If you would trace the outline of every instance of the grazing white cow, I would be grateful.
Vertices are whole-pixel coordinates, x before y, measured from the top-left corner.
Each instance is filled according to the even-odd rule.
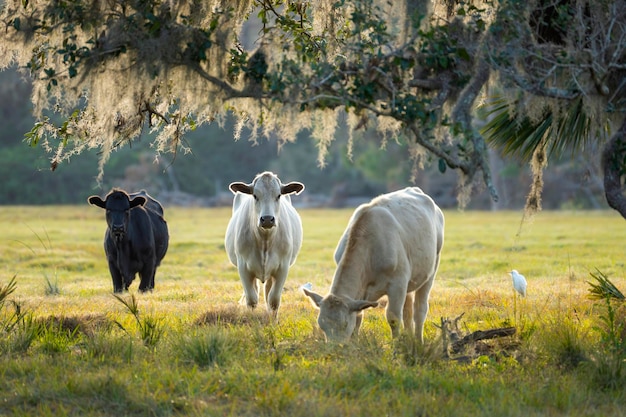
[[[304,292],[319,309],[318,323],[328,340],[343,341],[357,333],[361,323],[364,309],[377,306],[377,300],[386,294],[388,298],[386,317],[394,337],[398,336],[403,323],[406,330],[413,330],[419,341],[423,342],[423,328],[429,307],[428,300],[438,267],[444,236],[444,215],[431,198],[416,187],[409,187],[404,189],[376,197],[369,203],[359,206],[352,216],[335,252],[337,266],[329,294],[325,297],[303,288]]]
[[[237,267],[242,284],[247,305],[252,308],[256,307],[259,300],[257,279],[264,283],[264,292],[267,308],[275,319],[280,303],[282,291],[290,267],[295,261],[301,247],[303,234],[300,216],[292,205],[290,194],[298,194],[304,190],[305,186],[299,182],[282,183],[278,176],[270,172],[264,172],[257,175],[251,184],[239,182],[231,183],[229,187],[234,194],[232,217],[228,225],[225,238],[225,246],[231,263]]]

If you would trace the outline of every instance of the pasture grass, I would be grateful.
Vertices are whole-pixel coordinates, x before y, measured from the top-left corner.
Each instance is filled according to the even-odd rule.
[[[300,210],[306,239],[284,289],[278,323],[271,322],[263,306],[251,312],[238,304],[242,290],[236,270],[225,255],[223,237],[231,209],[167,208],[166,212],[171,238],[169,251],[157,273],[154,292],[138,294],[138,278],[127,293],[115,297],[103,252],[104,217],[102,211],[86,207],[59,206],[55,207],[3,207],[0,211],[0,409],[0,415],[81,416],[145,415],[238,416],[336,416],[340,415],[447,416],[619,416],[626,407],[626,318],[623,302],[588,297],[598,270],[624,293],[625,289],[626,222],[614,212],[543,212],[522,223],[521,212],[446,212],[445,243],[425,330],[426,345],[420,346],[407,335],[392,341],[382,308],[367,310],[359,339],[343,345],[326,344],[316,324],[316,312],[298,288],[309,281],[315,290],[326,294],[334,272],[333,251],[352,210]],[[463,333],[512,326],[518,330],[514,336],[485,341],[453,358],[444,357],[439,320],[461,316]],[[528,295],[523,299],[514,293],[508,271],[518,269],[528,279]]]

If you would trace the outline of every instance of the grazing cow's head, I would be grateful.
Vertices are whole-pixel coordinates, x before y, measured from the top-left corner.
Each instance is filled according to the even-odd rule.
[[[318,323],[325,335],[327,341],[343,342],[349,339],[355,330],[358,313],[367,308],[376,307],[379,303],[362,300],[352,300],[330,294],[325,298],[320,295],[304,288],[303,292],[311,299],[313,303],[319,310]]]
[[[98,196],[92,196],[88,198],[88,202],[93,205],[102,208],[106,210],[106,219],[111,235],[117,240],[121,240],[125,235],[127,231],[130,214],[130,210],[137,206],[143,206],[147,201],[144,196],[138,195],[131,199],[124,190],[114,189],[106,196],[104,200]]]
[[[277,221],[276,217],[279,211],[281,195],[298,194],[305,188],[303,184],[299,182],[291,182],[283,185],[278,176],[270,172],[265,172],[257,175],[251,184],[247,184],[240,182],[231,183],[229,187],[233,193],[239,192],[253,196],[255,210],[258,220],[258,226],[263,229],[270,229],[274,227]]]

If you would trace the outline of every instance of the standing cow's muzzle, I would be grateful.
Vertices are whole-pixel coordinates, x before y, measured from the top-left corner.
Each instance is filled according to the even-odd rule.
[[[125,228],[123,224],[119,225],[111,225],[111,232],[113,236],[114,236],[116,240],[120,240],[124,237],[125,233]]]
[[[265,215],[267,216],[261,216],[260,219],[259,223],[260,227],[264,228],[265,229],[269,229],[273,228],[276,224],[275,217],[270,215]]]

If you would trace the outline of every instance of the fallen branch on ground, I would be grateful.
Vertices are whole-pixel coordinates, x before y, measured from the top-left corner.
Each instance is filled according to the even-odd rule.
[[[443,351],[444,357],[449,358],[451,354],[458,354],[470,347],[476,347],[477,343],[481,341],[498,338],[512,336],[516,333],[516,327],[507,327],[484,330],[479,330],[463,335],[463,331],[459,327],[459,320],[463,317],[464,313],[453,319],[441,317],[441,326],[436,326],[442,330]]]

